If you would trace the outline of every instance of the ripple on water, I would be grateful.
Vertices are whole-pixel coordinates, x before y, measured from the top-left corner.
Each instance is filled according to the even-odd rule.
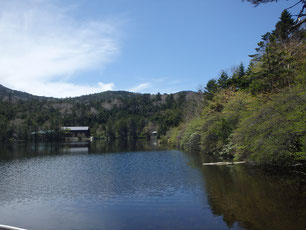
[[[95,147],[93,142],[93,147],[79,147],[53,146],[49,149],[43,145],[24,147],[13,153],[2,148],[0,152],[0,223],[23,227],[33,230],[47,229],[140,229],[207,229],[302,229],[306,204],[302,185],[291,180],[282,180],[257,173],[250,173],[242,166],[233,167],[221,166],[202,167],[199,155],[189,154],[180,151],[158,150],[149,151],[106,153]]]

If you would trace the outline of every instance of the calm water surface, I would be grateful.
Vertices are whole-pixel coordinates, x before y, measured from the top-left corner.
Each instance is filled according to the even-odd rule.
[[[243,165],[229,166],[202,166],[202,162],[207,162],[215,160],[206,156],[159,148],[146,143],[128,144],[123,145],[94,142],[90,144],[85,143],[57,144],[0,144],[0,223],[36,230],[49,229],[155,229],[306,229],[306,193],[304,178],[271,175]]]

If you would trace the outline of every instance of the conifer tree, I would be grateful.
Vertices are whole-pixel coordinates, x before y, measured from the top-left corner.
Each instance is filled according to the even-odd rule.
[[[208,81],[205,88],[204,95],[206,99],[211,100],[216,92],[218,91],[218,85],[216,80],[214,79],[212,79]]]
[[[290,38],[295,31],[298,29],[294,28],[294,21],[290,13],[286,10],[284,10],[281,15],[280,20],[276,25],[274,30],[273,33],[274,34],[276,39],[282,44],[288,43]]]
[[[242,62],[241,62],[238,68],[238,75],[240,78],[244,76],[245,74],[245,68]]]
[[[218,80],[218,84],[220,88],[224,89],[228,87],[228,82],[229,78],[227,73],[224,71],[223,70]]]

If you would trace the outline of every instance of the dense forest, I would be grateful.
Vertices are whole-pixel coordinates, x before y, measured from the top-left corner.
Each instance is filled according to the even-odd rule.
[[[238,160],[245,159],[265,164],[284,165],[289,165],[306,160],[306,123],[305,60],[305,29],[293,19],[288,11],[284,10],[281,15],[280,20],[276,25],[274,30],[263,35],[256,49],[256,54],[250,55],[251,60],[247,68],[242,64],[235,68],[231,74],[223,71],[218,78],[210,80],[202,92],[202,109],[200,114],[172,129],[162,138],[165,143],[178,146],[185,149],[201,151],[207,153],[231,156]]]
[[[52,140],[61,139],[63,134],[60,128],[63,126],[89,126],[91,129],[91,135],[97,138],[101,138],[110,140],[118,138],[123,139],[127,139],[148,138],[153,131],[157,131],[159,135],[164,135],[170,127],[176,126],[196,107],[193,105],[199,101],[199,94],[192,92],[181,92],[174,94],[158,94],[154,95],[146,94],[139,94],[122,91],[111,91],[95,94],[72,98],[60,99],[40,97],[9,89],[0,85],[0,140],[15,140],[46,139]]]
[[[294,20],[288,11],[284,9],[274,30],[263,35],[254,54],[250,55],[251,61],[246,68],[242,63],[230,72],[224,71],[216,78],[209,81],[203,89],[198,92],[181,92],[174,94],[140,94],[122,91],[112,92],[112,91],[72,98],[59,99],[35,96],[25,93],[9,89],[0,85],[0,137],[1,141],[14,140],[28,140],[41,138],[40,132],[44,133],[43,137],[51,140],[60,139],[63,134],[59,128],[63,126],[89,126],[93,136],[107,140],[148,138],[153,131],[157,131],[161,142],[188,150],[233,157],[236,160],[248,160],[264,164],[283,165],[290,165],[306,161],[306,127],[305,60],[305,28],[301,20]],[[258,4],[264,1],[249,1]]]

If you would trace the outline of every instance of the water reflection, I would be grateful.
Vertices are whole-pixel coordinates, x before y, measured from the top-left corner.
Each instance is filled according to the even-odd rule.
[[[0,161],[8,160],[25,159],[35,157],[39,157],[66,154],[84,154],[89,153],[90,144],[87,142],[75,142],[67,143],[69,142],[57,143],[30,143],[26,143],[20,142],[22,143],[0,143]]]
[[[33,229],[136,229],[140,226],[144,229],[201,229],[209,223],[209,229],[225,229],[226,225],[210,213],[204,190],[204,183],[200,168],[192,164],[194,156],[179,151],[171,150],[159,150],[154,146],[150,148],[148,143],[139,143],[131,146],[111,145],[99,142],[88,144],[75,143],[69,146],[66,144],[37,144],[30,146],[22,144],[1,152],[0,169],[0,223],[8,224]]]
[[[202,172],[205,179],[208,200],[213,213],[218,216],[222,216],[228,227],[232,227],[236,221],[240,226],[246,229],[305,229],[306,211],[306,204],[305,183],[304,179],[285,176],[273,175],[269,175],[261,170],[240,165],[234,166],[203,166]]]
[[[165,146],[155,145],[154,142],[144,141],[137,141],[129,140],[131,141],[123,140],[117,140],[115,141],[109,142],[101,141],[97,141],[90,143],[90,149],[91,149],[90,153],[114,153],[118,152],[141,151],[168,150],[169,148]]]
[[[98,141],[94,142],[11,144],[0,145],[0,223],[14,225],[31,229],[138,229],[140,225],[142,229],[303,229],[306,217],[306,204],[305,183],[302,179],[284,176],[268,175],[260,171],[242,165],[230,166],[202,166],[202,162],[216,161],[215,157],[193,153],[186,153],[153,145],[147,142],[116,142],[110,143]]]
[[[22,142],[12,143],[0,143],[0,161],[35,157],[43,156],[47,156],[67,154],[85,154],[92,153],[90,154],[112,153],[134,151],[144,151],[165,150],[170,149],[166,147],[154,145],[150,142],[146,141],[118,141],[109,142],[105,141],[85,142],[40,142],[26,143]]]

